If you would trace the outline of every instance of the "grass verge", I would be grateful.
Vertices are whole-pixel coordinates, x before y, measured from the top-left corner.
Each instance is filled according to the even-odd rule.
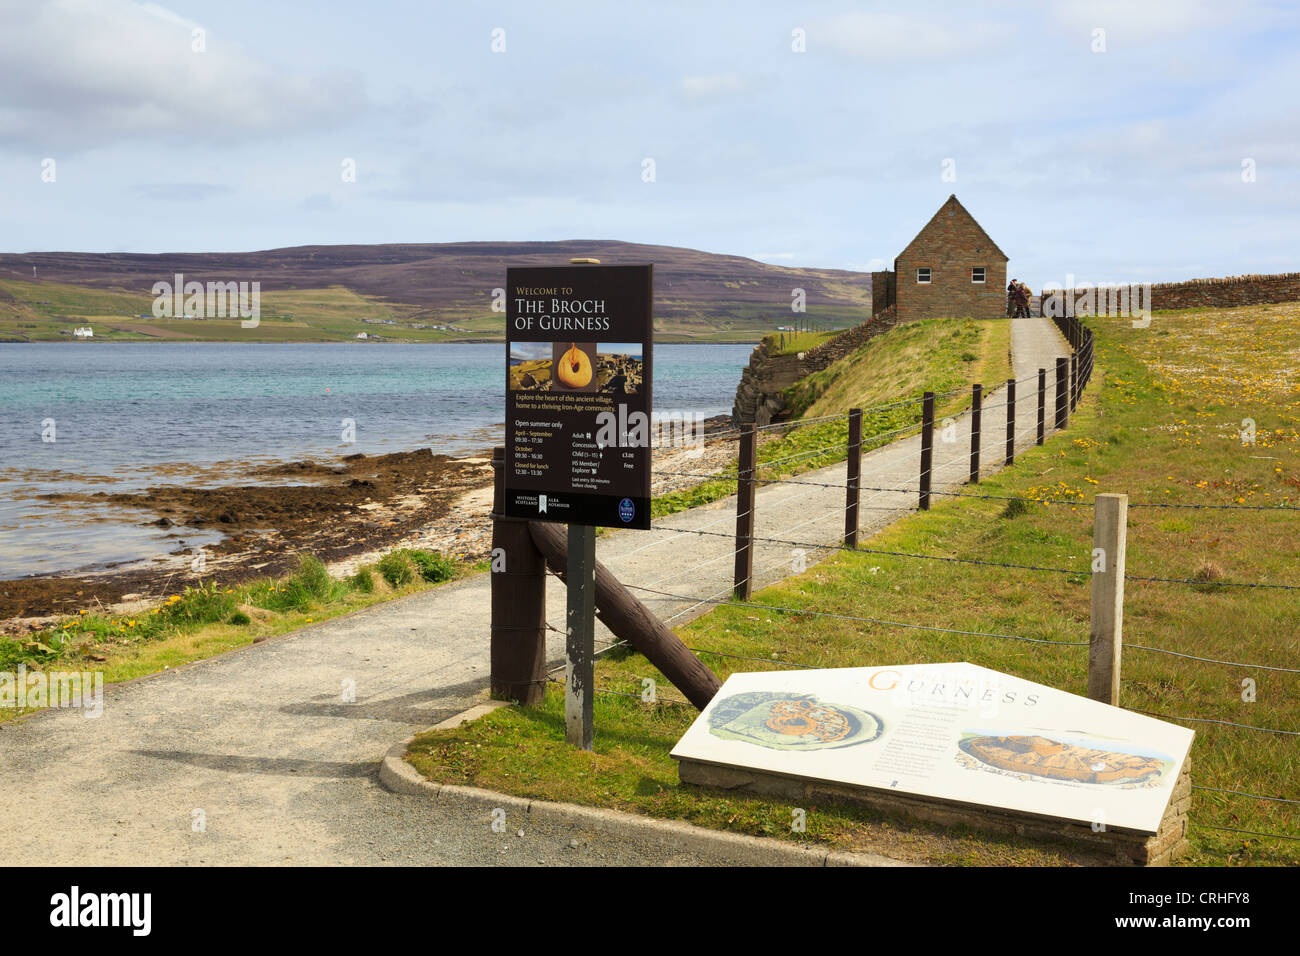
[[[185,588],[159,605],[124,614],[88,610],[21,638],[0,638],[0,672],[15,672],[21,664],[30,672],[71,670],[102,674],[106,684],[128,680],[199,660],[379,603],[418,592],[432,586],[485,568],[481,563],[456,563],[434,552],[404,548],[386,555],[375,567],[365,566],[343,580],[332,578],[318,558],[303,554],[297,572],[278,579],[263,578],[229,587],[213,581]],[[0,724],[30,712],[33,708],[0,707]]]

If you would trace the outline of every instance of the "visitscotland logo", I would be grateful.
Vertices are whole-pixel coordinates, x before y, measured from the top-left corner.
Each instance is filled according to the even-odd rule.
[[[151,931],[151,893],[92,893],[82,894],[78,886],[74,885],[69,893],[56,893],[51,898],[50,925],[56,927],[131,927],[135,937],[148,936]]]

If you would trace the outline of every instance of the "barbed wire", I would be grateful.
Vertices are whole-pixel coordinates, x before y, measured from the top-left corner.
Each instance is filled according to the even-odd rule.
[[[1194,823],[1191,825],[1200,828],[1245,834],[1269,838],[1289,840],[1300,840],[1300,837],[1288,835],[1221,826],[1198,823]]]
[[[1003,638],[1032,643],[1065,646],[1088,646],[1088,642],[1073,642],[1031,638],[1015,635],[975,631],[870,618],[782,606],[725,600],[678,594],[625,583],[628,588],[684,601],[739,607],[760,610],[806,615],[913,629],[918,629],[971,636]]]
[[[1123,646],[1125,650],[1134,649],[1164,654],[1197,661],[1236,667],[1259,669],[1285,673],[1300,673],[1300,669],[1258,664],[1243,663],[1206,658],[1175,651],[1125,642]]]
[[[1242,796],[1254,799],[1275,802],[1300,805],[1300,800],[1292,799],[1271,797],[1234,790],[1200,785],[1192,785],[1192,790],[1202,790]]]
[[[1079,574],[1090,575],[1090,571],[1086,570],[986,561],[981,559],[922,554],[856,547],[852,548],[838,544],[823,544],[786,539],[751,536],[742,540],[805,548],[846,551],[852,553],[913,558],[958,563],[963,563],[1004,568],[1030,570],[1075,575]],[[732,533],[676,528],[662,530],[672,530],[677,532],[729,538],[738,537]]]
[[[1219,719],[1164,715],[1139,709],[1137,712],[1166,720],[1179,720],[1193,722],[1209,723],[1230,726],[1235,728],[1244,729],[1290,736],[1300,736],[1300,731],[1269,728],[1237,723]]]
[[[1126,575],[1125,580],[1164,583],[1182,584],[1208,588],[1223,587],[1230,587],[1276,589],[1300,591],[1300,586],[1295,585],[1281,584],[1202,580],[1196,579],[1180,579],[1146,576]]]
[[[1131,502],[1128,508],[1157,508],[1180,509],[1216,510],[1284,511],[1293,511],[1300,512],[1300,506],[1288,505],[1255,506],[1243,505],[1195,504],[1162,503],[1157,502]]]

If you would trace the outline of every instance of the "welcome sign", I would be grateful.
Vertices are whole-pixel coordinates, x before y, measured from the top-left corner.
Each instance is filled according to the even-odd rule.
[[[1156,834],[1194,737],[1189,729],[967,663],[733,674],[673,749],[675,759],[837,784],[943,799],[954,803],[1002,808],[1075,823]]]
[[[650,478],[653,266],[579,266],[511,268],[507,270],[507,323],[505,511],[508,516],[585,525],[648,529],[650,525]]]

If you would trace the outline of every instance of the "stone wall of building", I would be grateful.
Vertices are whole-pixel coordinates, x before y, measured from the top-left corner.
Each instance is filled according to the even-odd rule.
[[[872,314],[875,315],[894,305],[896,301],[896,274],[891,270],[871,272],[872,304]]]
[[[1006,316],[1007,259],[955,197],[949,199],[896,260],[897,280],[896,300],[900,322],[939,317],[996,318]],[[975,266],[985,268],[985,282],[972,282],[972,270]],[[918,268],[930,268],[930,283],[918,283]]]

